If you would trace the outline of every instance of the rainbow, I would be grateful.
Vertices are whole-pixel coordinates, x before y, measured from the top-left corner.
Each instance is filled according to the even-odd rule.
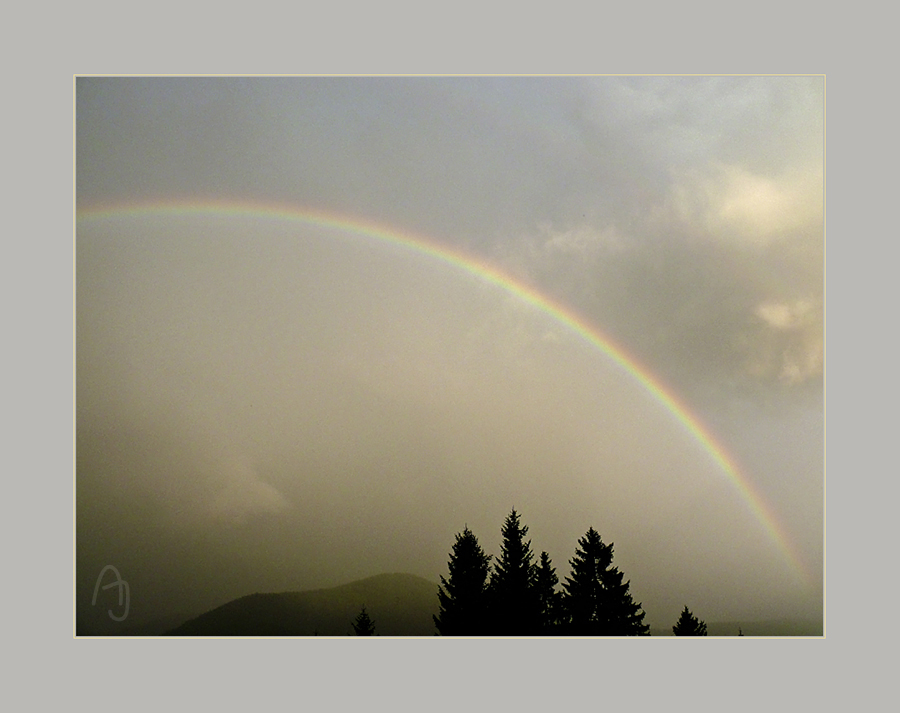
[[[76,221],[123,215],[229,215],[293,222],[350,232],[396,245],[471,274],[498,287],[547,315],[604,354],[648,391],[663,407],[669,411],[731,481],[748,507],[793,569],[808,587],[812,579],[787,534],[762,496],[748,479],[741,472],[736,462],[716,440],[712,434],[677,396],[635,358],[571,309],[473,255],[391,228],[352,218],[277,204],[205,201],[201,202],[171,202],[91,207],[76,211]]]

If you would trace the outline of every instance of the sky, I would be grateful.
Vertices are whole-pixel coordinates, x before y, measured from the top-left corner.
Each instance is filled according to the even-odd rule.
[[[499,554],[500,525],[513,506],[521,514],[536,554],[545,549],[563,580],[578,539],[592,526],[615,547],[615,558],[652,625],[670,628],[685,605],[705,621],[822,616],[824,559],[824,78],[820,76],[580,77],[79,77],[76,82],[76,615],[91,626],[103,624],[90,600],[98,574],[111,563],[130,584],[130,621],[202,611],[247,593],[328,587],[383,572],[408,572],[439,581],[456,533],[470,526],[488,554]]]

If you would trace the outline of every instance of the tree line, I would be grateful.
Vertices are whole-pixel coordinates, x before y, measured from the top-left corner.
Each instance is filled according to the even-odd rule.
[[[467,526],[455,538],[448,561],[448,577],[441,576],[438,591],[439,613],[433,617],[438,632],[445,636],[648,636],[650,627],[643,622],[645,614],[640,603],[634,601],[623,573],[613,563],[613,543],[606,544],[592,526],[578,541],[574,556],[570,561],[571,573],[561,584],[547,552],[542,551],[536,560],[527,536],[528,528],[514,508],[502,524],[500,556],[491,564],[492,556],[485,553],[474,533]],[[706,635],[706,625],[685,608],[673,629],[675,635]]]

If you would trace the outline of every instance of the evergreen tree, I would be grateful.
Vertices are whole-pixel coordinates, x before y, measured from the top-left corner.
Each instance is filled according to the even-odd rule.
[[[537,571],[533,561],[534,557],[530,541],[524,540],[529,528],[521,523],[520,516],[513,507],[501,528],[501,555],[495,561],[490,583],[490,620],[491,633],[502,636],[533,635],[539,631],[539,608],[535,583]]]
[[[685,606],[676,625],[673,626],[673,633],[677,636],[707,636],[707,628],[705,622],[701,621],[691,613],[687,606]]]
[[[463,532],[456,535],[448,564],[449,578],[440,577],[441,581],[438,592],[440,606],[439,615],[432,616],[439,633],[446,636],[460,636],[483,635],[487,633],[487,584],[490,556],[485,554],[476,537],[466,525]]]
[[[357,636],[375,636],[375,628],[374,623],[370,618],[364,605],[352,624],[354,631]]]
[[[624,581],[623,573],[612,566],[613,544],[605,545],[599,534],[591,527],[583,538],[579,539],[575,557],[569,562],[572,568],[571,577],[567,577],[564,584],[565,629],[567,634],[582,636],[614,636],[645,635],[649,634],[649,627],[643,623],[644,614],[640,604],[634,602],[629,591],[630,581]]]
[[[555,588],[559,581],[555,569],[551,564],[549,556],[546,552],[542,550],[536,575],[535,588],[538,602],[539,632],[543,634],[550,634],[557,633],[561,614],[562,594]]]

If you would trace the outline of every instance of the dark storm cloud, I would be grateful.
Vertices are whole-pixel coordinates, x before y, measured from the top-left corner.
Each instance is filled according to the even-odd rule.
[[[234,195],[287,201],[400,222],[449,239],[482,239],[539,223],[550,214],[555,222],[572,219],[587,206],[610,205],[633,191],[642,159],[620,135],[622,127],[589,116],[585,83],[577,78],[549,82],[530,78],[434,79],[204,79],[112,80],[80,79],[79,106],[79,183],[84,201],[141,195],[172,196]]]

